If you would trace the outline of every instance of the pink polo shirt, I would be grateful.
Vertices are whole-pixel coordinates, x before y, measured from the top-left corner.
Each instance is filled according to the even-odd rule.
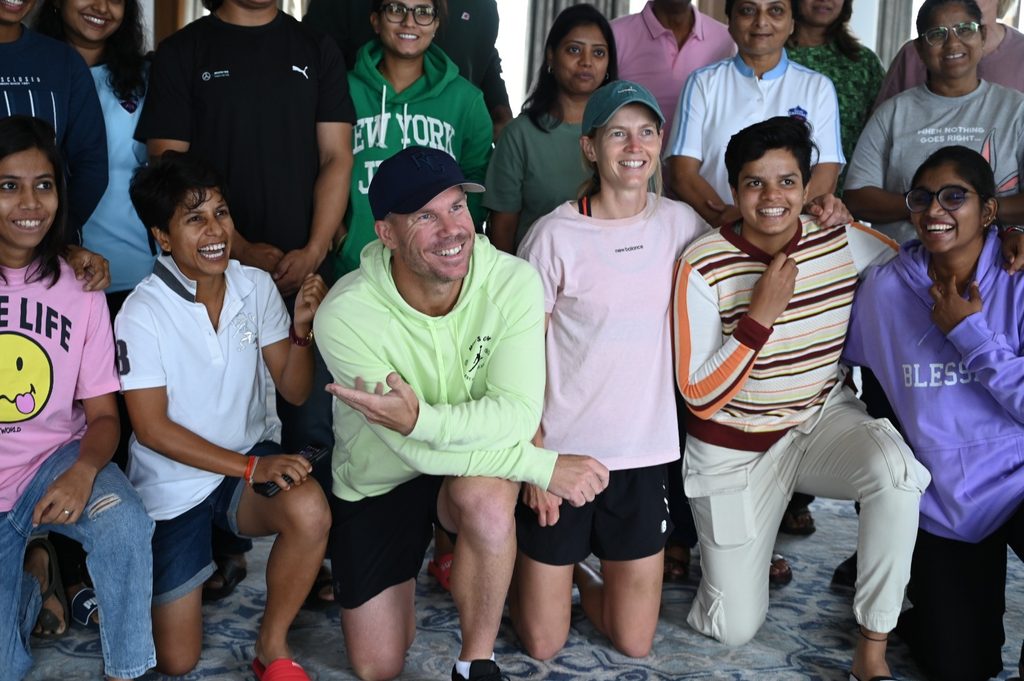
[[[730,57],[736,53],[736,47],[725,25],[703,14],[693,7],[694,25],[689,36],[680,49],[673,33],[659,22],[653,11],[653,3],[649,1],[640,13],[620,17],[611,22],[616,43],[620,79],[636,81],[649,89],[656,98],[666,119],[665,130],[671,130],[681,90],[690,74],[697,69]]]

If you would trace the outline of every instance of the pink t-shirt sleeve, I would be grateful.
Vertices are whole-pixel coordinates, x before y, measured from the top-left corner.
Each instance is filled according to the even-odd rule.
[[[98,292],[89,296],[88,303],[90,308],[86,334],[74,397],[78,401],[118,391],[120,387],[115,367],[114,356],[114,345],[108,307],[102,293]]]
[[[538,220],[528,233],[518,251],[518,255],[529,262],[539,273],[543,289],[545,314],[551,314],[559,293],[563,279],[563,271],[562,262],[556,255],[553,248],[553,242],[550,232],[557,220],[554,212]]]

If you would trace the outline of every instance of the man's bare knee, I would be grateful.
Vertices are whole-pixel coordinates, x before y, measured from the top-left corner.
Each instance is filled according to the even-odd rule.
[[[458,525],[457,530],[460,534],[479,532],[494,537],[499,537],[514,531],[514,511],[519,488],[518,483],[492,478],[464,478],[453,481],[448,487],[448,498],[452,512]]]
[[[404,666],[406,650],[398,651],[383,651],[378,649],[362,651],[349,649],[348,658],[356,676],[363,681],[387,681],[400,675]]]
[[[525,651],[531,658],[542,661],[550,660],[563,649],[567,640],[567,635],[560,637],[549,634],[545,634],[538,632],[520,631],[519,634],[520,641]]]
[[[377,654],[370,655],[366,658],[359,658],[349,650],[348,661],[352,668],[352,673],[363,681],[387,681],[397,678],[406,663],[406,656],[402,656],[396,659],[389,659]]]

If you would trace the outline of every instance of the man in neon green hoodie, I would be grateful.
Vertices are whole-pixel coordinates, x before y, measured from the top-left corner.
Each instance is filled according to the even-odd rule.
[[[314,324],[317,343],[337,383],[327,387],[336,397],[331,549],[336,591],[349,660],[360,679],[384,679],[398,676],[415,633],[414,586],[436,520],[451,533],[459,533],[450,583],[461,623],[463,645],[452,672],[452,680],[499,680],[493,650],[516,551],[514,511],[520,481],[534,483],[579,507],[607,486],[608,470],[590,457],[555,453],[530,444],[539,426],[544,388],[544,316],[540,278],[528,263],[497,251],[481,236],[475,235],[466,204],[466,192],[482,192],[484,187],[467,181],[454,160],[443,151],[411,146],[381,164],[368,193],[379,241],[363,250],[360,269],[337,282],[321,305]]]
[[[359,267],[361,250],[374,238],[374,222],[367,196],[374,173],[382,161],[409,146],[424,146],[444,151],[453,157],[470,180],[481,181],[485,175],[491,151],[492,123],[481,91],[460,75],[458,67],[432,42],[440,20],[434,4],[416,5],[376,0],[369,20],[378,37],[359,50],[354,67],[347,77],[357,119],[353,135],[354,166],[351,180],[349,208],[345,217],[346,234],[335,260],[335,273],[340,276]],[[481,226],[486,213],[475,196],[469,204],[476,225]]]

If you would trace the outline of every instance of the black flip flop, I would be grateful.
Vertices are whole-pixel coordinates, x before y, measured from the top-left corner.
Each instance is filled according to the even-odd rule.
[[[44,604],[52,596],[56,596],[67,620],[69,613],[69,609],[58,565],[56,551],[51,542],[46,537],[38,537],[31,540],[26,547],[25,556],[34,548],[42,548],[48,555],[48,566],[47,573],[48,585],[41,595],[41,603]],[[64,637],[67,633],[70,625],[69,621],[62,621],[56,614],[42,606],[37,617],[37,623],[43,630],[37,634],[34,630],[31,636],[42,639],[56,639]],[[63,631],[58,630],[63,626]]]

